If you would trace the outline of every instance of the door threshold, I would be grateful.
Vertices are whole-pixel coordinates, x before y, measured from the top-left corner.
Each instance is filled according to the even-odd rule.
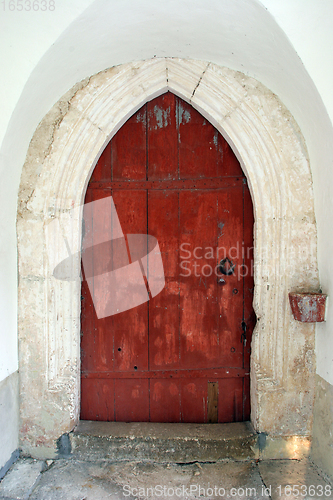
[[[126,460],[186,463],[197,461],[202,462],[214,462],[227,459],[240,460],[245,460],[257,458],[257,436],[250,422],[241,422],[222,424],[207,424],[185,423],[113,422],[81,421],[70,435],[72,455],[82,460],[109,460],[113,461]]]

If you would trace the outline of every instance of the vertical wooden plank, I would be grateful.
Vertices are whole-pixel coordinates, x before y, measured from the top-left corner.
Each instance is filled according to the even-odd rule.
[[[221,134],[218,133],[218,166],[217,168],[218,172],[218,176],[224,177],[235,176],[239,177],[243,177],[244,175],[238,160],[230,146]]]
[[[114,380],[102,379],[87,379],[83,378],[81,381],[81,392],[83,395],[81,402],[81,414],[80,418],[83,420],[104,421],[114,421]]]
[[[203,423],[207,422],[207,378],[199,378],[191,379],[185,378],[180,380],[179,378],[181,394],[181,418],[182,422]]]
[[[147,159],[146,140],[146,108],[144,105],[140,110],[131,117],[126,122],[111,140],[112,177],[113,181],[122,180],[146,180],[146,163]]]
[[[207,399],[207,419],[208,423],[217,423],[218,421],[218,382],[208,382]]]
[[[95,340],[94,323],[96,317],[92,300],[89,290],[87,282],[83,281],[81,285],[81,370],[82,372],[94,370],[95,367],[94,362],[94,344]],[[81,390],[81,395],[84,396],[84,395]]]
[[[109,182],[111,178],[111,142],[109,142],[101,154],[99,159],[93,171],[91,176],[90,181]]]
[[[148,125],[148,179],[153,180],[174,179],[178,177],[178,149],[177,142],[178,134],[176,126],[176,97],[171,93],[167,93],[147,103]]]
[[[112,326],[115,340],[114,359],[114,371],[120,371],[146,370],[148,366],[148,307],[146,303],[113,316],[112,317]],[[134,114],[123,126],[112,139],[112,180],[146,180],[147,154],[147,119],[146,104]],[[147,197],[145,191],[118,191],[112,191],[114,203],[124,234],[147,234]]]
[[[115,420],[121,422],[141,422],[149,421],[149,394],[148,385],[149,381],[140,379],[133,380],[123,379],[115,379],[115,404],[116,412]]]
[[[92,205],[93,229],[93,245],[92,249],[93,263],[93,272],[95,277],[99,277],[103,269],[110,267],[112,257],[108,251],[108,246],[94,243],[99,240],[99,235],[104,234],[107,240],[112,241],[112,228],[110,225],[111,214],[102,212],[97,204]],[[108,371],[113,364],[114,352],[114,345],[111,324],[112,326],[112,317],[108,317],[97,319],[97,316],[95,320],[94,337],[94,370],[99,372]],[[110,192],[102,189],[94,189],[92,192],[92,201],[96,201],[110,196]],[[95,297],[95,300],[103,301],[108,293],[107,275],[103,274],[105,281],[105,296],[100,295]]]
[[[148,370],[148,304],[147,302],[131,309],[112,316],[112,328],[115,340],[114,361],[114,371],[125,371]],[[112,194],[116,209],[124,234],[147,234],[147,193],[143,190],[132,191],[120,190],[114,190]]]
[[[179,139],[179,171],[181,179],[190,178],[197,179],[195,178],[217,177],[218,138],[218,133],[212,125],[189,104],[178,98]]]
[[[243,345],[241,341],[242,328],[241,327],[243,315],[243,288],[242,267],[243,261],[242,252],[243,230],[243,185],[231,188],[219,190],[218,197],[218,251],[217,266],[225,259],[230,259],[230,263],[234,266],[234,273],[229,275],[219,274],[218,279],[219,328],[220,334],[220,361],[222,366],[243,367]],[[224,264],[227,268],[228,261]]]
[[[95,324],[96,316],[93,303],[92,296],[89,290],[87,281],[84,279],[85,275],[82,265],[82,272],[83,280],[81,284],[81,371],[94,370],[94,344]],[[83,238],[83,242],[89,241],[92,233],[92,219],[86,217],[86,222],[83,221],[84,230],[85,234]],[[85,202],[88,203],[92,201],[93,197],[91,190],[88,190],[85,198]],[[81,396],[83,399],[87,395],[81,390]],[[92,268],[92,253],[90,267]]]
[[[217,191],[198,191],[180,191],[180,227],[182,232],[180,250],[180,316],[181,368],[207,368],[211,366],[215,366],[218,361],[218,352],[219,338],[218,327],[217,284],[215,272],[216,231],[217,219]]]
[[[175,379],[171,380],[160,378],[162,379],[150,379],[150,421],[155,422],[176,423],[181,421],[181,412],[180,391],[179,380]]]
[[[250,369],[250,353],[252,334],[256,320],[252,304],[254,289],[254,271],[253,267],[254,263],[253,232],[254,218],[252,201],[247,184],[244,184],[244,250],[244,265],[243,269],[244,281],[244,320],[246,324],[246,345],[244,351],[244,368]],[[248,400],[250,399],[248,394]]]
[[[250,402],[250,378],[251,377],[247,376],[243,378],[243,416],[242,420],[245,421],[250,420],[251,407]]]
[[[148,233],[156,237],[158,241],[163,262],[165,281],[165,288],[160,293],[149,301],[149,349],[150,369],[154,370],[161,369],[179,368],[179,284],[178,279],[179,267],[179,250],[178,191],[151,190],[148,194]]]
[[[106,371],[113,361],[113,340],[112,335],[107,335],[109,318],[98,319],[95,312],[94,295],[94,291],[90,289],[89,294],[90,299],[88,301],[87,282],[82,287],[84,300],[82,304],[83,309],[82,320],[82,326],[87,334],[83,340],[82,338],[81,348],[83,364],[82,365],[84,370],[93,371]],[[99,232],[108,234],[111,240],[111,230],[106,222],[107,218],[97,210],[95,205],[90,205],[89,214],[87,218],[87,211],[84,209],[85,219],[85,228],[84,251],[88,253],[91,263],[87,261],[86,254],[84,258],[85,265],[83,273],[92,276],[99,273],[97,263],[101,261],[105,262],[111,257],[104,253],[105,248],[98,245],[94,246],[94,242]],[[107,191],[99,189],[88,192],[86,198],[87,204],[109,196]],[[97,300],[103,300],[100,296]]]
[[[236,385],[237,385],[234,391],[234,421],[237,422],[242,421],[244,420],[243,409],[243,399],[244,379],[240,378],[237,381]]]
[[[245,250],[244,255],[244,279],[244,321],[246,325],[246,344],[244,347],[244,357],[243,366],[250,372],[250,366],[251,344],[253,330],[255,326],[256,320],[255,314],[252,303],[253,302],[254,286],[254,258],[253,237],[254,217],[252,201],[247,184],[244,184],[244,246]],[[250,377],[245,377],[243,387],[243,420],[250,420]]]
[[[218,423],[224,423],[233,422],[242,420],[243,410],[243,378],[230,378],[228,379],[218,379],[219,387],[218,410]]]

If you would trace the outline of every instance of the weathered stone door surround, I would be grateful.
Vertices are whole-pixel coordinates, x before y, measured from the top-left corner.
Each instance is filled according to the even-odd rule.
[[[311,175],[305,146],[299,129],[293,118],[276,96],[260,83],[240,73],[205,62],[188,60],[154,58],[148,61],[125,64],[102,72],[78,84],[59,101],[42,120],[31,142],[22,173],[18,207],[19,291],[19,345],[21,400],[21,448],[34,456],[51,457],[56,454],[56,441],[62,434],[70,431],[78,420],[80,399],[80,280],[60,281],[53,277],[52,257],[60,250],[60,243],[49,238],[48,225],[62,214],[83,202],[86,186],[100,153],[112,136],[132,113],[141,107],[144,102],[168,90],[188,101],[222,133],[233,148],[247,177],[253,201],[255,216],[254,306],[257,317],[257,323],[252,342],[251,391],[252,422],[256,431],[267,433],[269,437],[280,436],[292,452],[311,435],[315,363],[314,356],[314,326],[294,321],[289,308],[288,291],[313,291],[318,289],[316,253],[316,236]],[[81,226],[79,218],[73,222],[72,241],[80,241]],[[74,264],[79,270],[79,256]]]

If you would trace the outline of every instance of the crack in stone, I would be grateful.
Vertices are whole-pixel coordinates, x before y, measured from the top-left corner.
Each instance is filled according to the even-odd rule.
[[[267,486],[263,478],[260,470],[259,463],[260,463],[259,460],[255,462],[255,464],[257,468],[258,473],[263,485],[264,486],[266,490],[264,491],[266,491],[268,487]],[[272,500],[272,497],[270,496],[266,496],[268,497],[264,497],[270,500]]]
[[[192,97],[193,99],[195,93],[201,82],[203,77],[208,69],[210,67],[211,63],[208,63],[207,66],[202,73],[202,75],[201,75],[197,84],[193,91],[191,96],[190,101],[191,103]]]

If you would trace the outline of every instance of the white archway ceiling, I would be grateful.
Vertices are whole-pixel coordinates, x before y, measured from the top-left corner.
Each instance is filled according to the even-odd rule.
[[[38,121],[62,95],[78,81],[109,67],[131,61],[148,59],[152,57],[178,57],[205,60],[241,71],[259,80],[279,96],[299,121],[297,114],[302,112],[304,95],[312,91],[314,97],[316,93],[300,59],[286,36],[269,12],[256,0],[213,0],[208,3],[201,0],[186,1],[172,0],[167,2],[147,0],[114,2],[107,0],[95,0],[73,20],[69,16],[67,24],[63,25],[64,30],[52,45],[45,45],[45,52],[32,71],[17,106],[18,113],[29,103],[36,109],[44,107]],[[64,8],[57,4],[57,12]],[[301,93],[299,86],[300,80],[302,84]]]

